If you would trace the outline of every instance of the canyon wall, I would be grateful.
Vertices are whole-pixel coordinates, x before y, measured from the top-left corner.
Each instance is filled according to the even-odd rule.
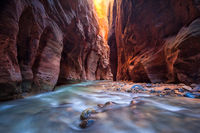
[[[155,82],[153,83],[165,82],[169,83],[173,82],[177,83],[181,82],[186,83],[200,83],[200,0],[124,0],[115,0],[113,8],[110,12],[112,15],[112,21],[108,21],[111,23],[108,42],[111,48],[111,63],[113,74],[119,80],[131,80],[135,82]]]
[[[112,75],[109,65],[109,49],[107,45],[99,34],[99,29],[94,12],[92,0],[1,0],[0,5],[0,83],[0,100],[7,100],[17,98],[23,92],[30,92],[35,93],[49,91],[53,89],[56,84],[61,84],[65,83],[69,80],[77,79],[82,80],[111,79]]]

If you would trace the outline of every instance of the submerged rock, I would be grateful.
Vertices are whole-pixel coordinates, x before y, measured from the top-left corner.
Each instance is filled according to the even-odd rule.
[[[78,125],[82,128],[86,128],[93,125],[94,124],[96,120],[92,119],[87,119],[89,120],[84,120]]]
[[[104,104],[98,104],[97,106],[101,108],[105,107],[104,106]]]
[[[130,102],[130,106],[133,106],[137,104],[135,100],[133,100]]]
[[[86,128],[94,124],[97,119],[97,113],[98,113],[110,110],[111,109],[113,109],[109,107],[111,106],[112,107],[111,105],[115,105],[115,103],[110,101],[108,102],[107,102],[104,104],[99,104],[96,106],[100,107],[95,110],[91,108],[89,108],[83,111],[80,116],[81,123],[78,125],[82,128]],[[108,107],[110,108],[107,108]]]
[[[92,114],[95,114],[97,112],[93,109],[89,108],[89,109],[84,110],[81,115],[80,118],[81,120],[85,120],[91,118],[92,118]]]
[[[92,109],[93,108],[89,108],[85,110],[81,113],[80,119],[81,121],[82,122],[78,125],[82,128],[86,128],[92,125],[93,125],[97,118],[93,115],[97,113],[96,110]]]
[[[104,106],[104,107],[109,106],[115,104],[113,102],[109,101],[110,102],[106,102]]]

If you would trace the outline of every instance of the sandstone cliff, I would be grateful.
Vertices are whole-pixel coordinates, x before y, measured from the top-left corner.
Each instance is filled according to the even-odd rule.
[[[67,80],[76,79],[94,80],[99,79],[109,79],[112,77],[109,66],[109,49],[99,34],[99,28],[94,13],[92,0],[1,0],[0,5],[1,5],[0,14],[0,100],[12,99],[22,92],[40,92],[52,90],[56,84],[65,83]]]
[[[111,47],[111,64],[114,76],[119,80],[131,80],[137,82],[173,82],[196,83],[200,83],[200,11],[200,4],[199,0],[147,0],[149,1],[141,0],[115,0],[115,5],[112,12],[113,16],[112,25],[110,28],[109,39],[109,44]]]

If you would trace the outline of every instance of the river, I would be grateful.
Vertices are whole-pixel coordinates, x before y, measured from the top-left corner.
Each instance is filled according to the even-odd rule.
[[[200,100],[181,97],[160,97],[147,94],[136,94],[124,92],[110,91],[106,90],[106,87],[113,82],[111,81],[90,81],[69,85],[61,86],[56,89],[56,91],[37,95],[18,100],[6,102],[0,104],[0,133],[196,133],[200,132]],[[93,125],[85,129],[80,128],[79,125],[81,121],[80,118],[81,112],[89,108],[97,108],[97,104],[104,104],[109,101],[115,102],[117,105],[108,110],[98,114],[98,118]],[[142,103],[134,106],[129,106],[133,99]]]

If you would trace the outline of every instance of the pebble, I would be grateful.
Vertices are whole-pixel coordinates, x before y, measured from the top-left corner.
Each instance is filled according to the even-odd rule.
[[[121,91],[121,88],[118,88],[115,90],[120,91]]]
[[[175,90],[171,90],[171,94],[175,94]]]
[[[156,93],[162,93],[162,91],[156,91]]]
[[[147,83],[146,86],[147,87],[152,87],[152,84],[151,83]]]
[[[180,88],[177,90],[182,93],[184,92],[184,89]]]
[[[166,88],[163,90],[172,90],[170,88]]]
[[[101,108],[105,107],[104,106],[104,104],[98,104],[97,106]]]
[[[154,90],[150,90],[150,93],[156,93],[156,91]]]
[[[110,102],[106,102],[104,106],[104,107],[108,106],[113,105],[113,102],[109,101]]]

